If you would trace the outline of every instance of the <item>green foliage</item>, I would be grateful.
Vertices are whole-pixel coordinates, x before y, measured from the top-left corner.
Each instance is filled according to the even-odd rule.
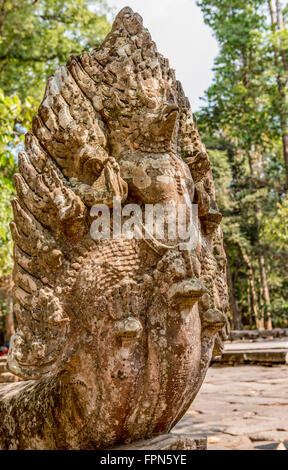
[[[7,0],[2,2],[2,7],[0,17],[0,86],[7,96],[16,92],[22,100],[29,95],[41,100],[43,94],[46,81],[60,63],[65,63],[70,55],[80,53],[84,50],[95,48],[109,31],[110,27],[105,15],[107,8],[105,2],[98,0],[93,1],[85,0],[25,0],[19,1]]]
[[[7,181],[3,181],[0,177],[1,192],[0,207],[0,276],[12,272],[12,242],[9,224],[13,217],[12,214],[11,202],[11,198],[14,196],[14,192],[13,188],[9,188]]]
[[[283,163],[282,150],[281,105],[283,110],[283,97],[279,93],[279,82],[283,77],[283,65],[280,60],[275,62],[275,46],[279,52],[287,49],[287,28],[280,32],[270,26],[267,0],[198,0],[198,4],[203,12],[205,22],[211,27],[220,47],[220,52],[214,63],[214,80],[205,94],[205,103],[197,116],[199,126],[210,155],[216,187],[216,196],[219,207],[224,216],[222,224],[226,248],[236,296],[244,324],[251,327],[255,325],[255,319],[252,315],[251,279],[255,284],[260,317],[270,312],[275,326],[284,325],[287,306],[282,298],[288,283],[286,272],[288,260],[287,239],[287,226],[288,204],[285,195],[285,171]],[[264,272],[267,278],[267,285],[270,295],[270,301],[264,295],[263,283],[260,275]],[[265,259],[264,269],[259,261],[261,253]]]
[[[212,169],[214,179],[217,181],[217,187],[215,188],[217,200],[221,213],[225,213],[231,202],[231,194],[232,174],[230,164],[229,164],[227,151],[224,150],[214,149],[210,147],[209,153]]]
[[[220,6],[218,1],[203,0],[198,2],[204,12],[204,17],[206,21],[212,28],[221,46],[220,54],[216,59],[214,68],[215,76],[213,84],[206,92],[206,105],[202,112],[206,122],[214,132],[217,128],[221,132],[225,126],[225,134],[238,145],[240,140],[242,149],[249,152],[252,146],[268,147],[276,133],[278,124],[271,114],[271,105],[270,94],[275,92],[276,80],[271,82],[271,56],[267,51],[266,33],[267,27],[262,13],[259,8],[264,2],[254,0],[246,2],[241,1],[233,2],[229,0],[223,0]]]
[[[283,323],[286,324],[288,319],[288,301],[281,297],[275,300],[271,306],[271,312],[274,326],[277,327],[283,327]]]
[[[37,102],[31,97],[27,97],[22,104],[22,102],[16,94],[6,97],[0,88],[0,167],[1,175],[7,177],[14,173],[15,167],[15,149],[24,142],[24,131],[30,127],[31,120],[37,109]]]
[[[6,300],[0,295],[0,332],[4,332],[5,330],[5,318],[8,313],[8,308]],[[1,335],[0,338],[0,344],[2,347],[1,340]]]
[[[1,190],[0,207],[0,277],[4,274],[11,272],[12,266],[12,260],[11,256],[12,250],[12,241],[9,227],[9,223],[12,219],[12,210],[10,201],[15,194],[12,178],[17,169],[16,157],[17,149],[23,148],[24,134],[25,130],[29,128],[31,123],[32,117],[36,110],[36,104],[34,99],[28,96],[23,103],[22,103],[17,95],[5,96],[2,90],[0,90],[0,186]]]
[[[261,234],[263,238],[268,243],[272,244],[280,251],[285,250],[288,245],[288,195],[282,201],[277,203],[276,207],[274,207],[274,214],[270,214],[263,218],[262,230]]]

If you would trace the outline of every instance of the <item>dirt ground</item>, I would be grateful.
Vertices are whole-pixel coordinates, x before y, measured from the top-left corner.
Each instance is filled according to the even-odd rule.
[[[231,367],[216,366],[210,367],[205,380],[199,393],[189,410],[173,430],[173,432],[208,436],[208,450],[288,450],[288,366],[280,365],[271,367],[244,365]]]

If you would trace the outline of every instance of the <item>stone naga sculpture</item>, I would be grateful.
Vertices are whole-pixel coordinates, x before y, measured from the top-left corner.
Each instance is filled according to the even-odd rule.
[[[168,432],[186,412],[202,384],[214,350],[219,348],[226,333],[228,304],[225,271],[226,262],[212,177],[208,155],[201,142],[189,103],[167,60],[158,53],[148,31],[143,27],[141,17],[125,7],[117,16],[110,33],[99,48],[70,58],[48,81],[44,98],[33,121],[33,131],[26,135],[25,151],[19,154],[19,174],[14,178],[18,197],[12,201],[14,217],[11,227],[14,243],[14,307],[18,328],[12,340],[8,360],[8,369],[26,381],[0,386],[0,449],[94,449],[107,447]],[[133,202],[143,207],[147,204],[198,204],[200,237],[196,248],[180,249],[178,241],[169,244],[167,239],[91,239],[90,227],[93,220],[93,206],[100,203],[112,208],[115,196],[122,202]]]

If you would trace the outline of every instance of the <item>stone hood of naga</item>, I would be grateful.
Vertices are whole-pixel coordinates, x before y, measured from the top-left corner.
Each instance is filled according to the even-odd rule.
[[[227,326],[228,300],[226,282],[226,262],[220,226],[221,217],[215,201],[215,192],[208,154],[198,134],[196,122],[182,88],[168,62],[158,51],[139,15],[126,7],[117,16],[110,32],[99,48],[70,58],[48,81],[44,98],[33,121],[33,130],[26,135],[25,150],[19,154],[19,173],[14,177],[18,196],[13,202],[14,220],[11,224],[14,246],[14,309],[18,326],[9,354],[8,368],[26,380],[35,380],[44,388],[51,379],[77,388],[84,422],[95,447],[166,432],[181,418],[198,392],[214,351],[219,353]],[[135,203],[144,208],[146,204],[198,205],[197,227],[199,232],[199,242],[192,248],[181,249],[177,240],[173,243],[153,237],[136,239],[91,239],[90,228],[94,220],[91,208],[97,204],[105,204],[112,210],[114,197],[125,203]],[[87,423],[93,423],[93,432]]]

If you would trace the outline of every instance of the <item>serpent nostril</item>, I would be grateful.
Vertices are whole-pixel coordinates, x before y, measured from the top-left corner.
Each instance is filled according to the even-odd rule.
[[[227,323],[227,318],[225,314],[217,309],[208,309],[208,310],[202,313],[201,318],[202,322],[202,326],[205,328],[212,328],[216,330],[221,330]]]
[[[114,327],[116,336],[122,340],[123,341],[132,341],[140,337],[141,334],[143,329],[141,322],[136,318],[132,317],[128,317],[116,322]]]

